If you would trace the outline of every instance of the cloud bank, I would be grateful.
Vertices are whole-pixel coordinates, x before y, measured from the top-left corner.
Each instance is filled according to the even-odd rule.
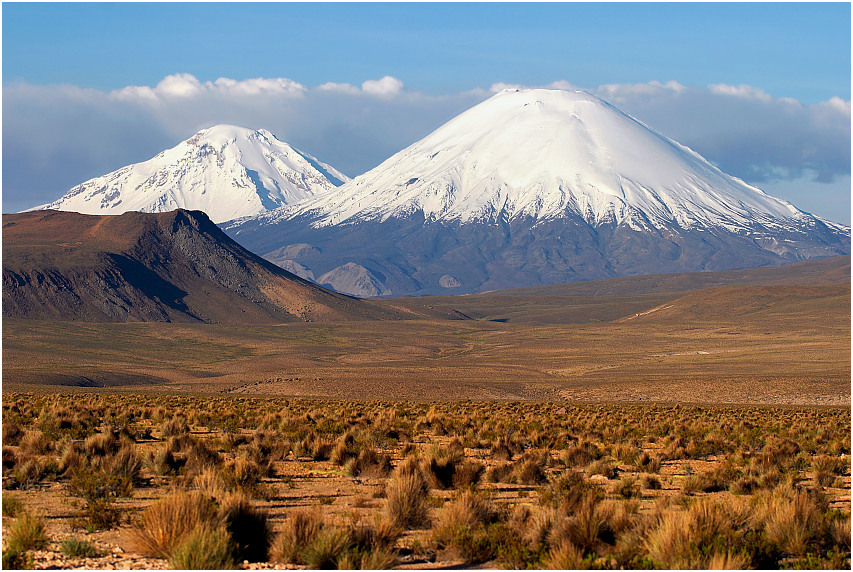
[[[38,86],[20,83],[3,87],[3,211],[8,212],[31,207],[55,199],[72,186],[130,163],[146,160],[203,128],[222,122],[270,130],[283,140],[356,177],[500,89],[523,86],[508,83],[451,95],[430,95],[409,91],[399,79],[389,76],[364,81],[360,86],[330,82],[311,88],[289,78],[220,79],[203,82],[188,73],[169,75],[154,86],[128,86],[109,92],[67,86]],[[754,86],[717,84],[704,87],[686,86],[672,81],[637,84],[608,84],[587,90],[657,130],[697,151],[725,171],[791,201],[800,208],[849,224],[850,199],[851,103],[836,97],[816,105],[775,97]],[[558,89],[579,89],[565,80],[543,86]]]

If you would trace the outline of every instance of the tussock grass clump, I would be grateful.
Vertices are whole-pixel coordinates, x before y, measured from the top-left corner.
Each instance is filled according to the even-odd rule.
[[[580,570],[588,568],[584,559],[583,551],[569,541],[565,540],[552,547],[548,553],[543,564],[543,569],[554,570]]]
[[[7,493],[2,496],[2,517],[14,518],[20,515],[23,511],[23,504],[19,496]]]
[[[623,478],[614,485],[613,491],[616,495],[625,499],[630,499],[640,495],[640,488],[638,485],[635,477],[631,475],[621,477]]]
[[[160,427],[161,434],[163,438],[178,437],[189,435],[190,429],[186,418],[182,416],[176,416],[168,419],[163,422]]]
[[[284,522],[280,533],[273,543],[273,560],[295,564],[306,564],[304,557],[304,549],[312,543],[323,527],[324,523],[323,515],[318,511],[309,512],[301,511],[287,517]]]
[[[4,445],[2,448],[2,466],[5,473],[5,470],[14,468],[18,460],[18,455],[16,449],[9,446]]]
[[[805,555],[811,543],[821,537],[824,528],[823,514],[826,508],[825,502],[819,502],[815,495],[802,490],[788,492],[781,488],[764,501],[759,517],[762,522],[767,539],[776,545],[785,553],[795,555]]]
[[[2,552],[2,568],[5,570],[18,570],[33,569],[33,559],[31,554],[19,548],[11,546]]]
[[[55,478],[59,472],[59,467],[53,459],[42,457],[33,457],[21,455],[18,458],[10,479],[6,484],[6,488],[11,488],[28,489],[37,486],[41,481]]]
[[[464,491],[444,507],[440,513],[433,534],[433,539],[441,549],[452,544],[460,531],[473,529],[497,520],[497,514],[493,506],[482,496],[470,491]]]
[[[575,511],[584,497],[589,494],[601,494],[598,485],[584,479],[582,474],[572,471],[568,471],[549,484],[539,490],[539,501],[540,505],[556,508],[560,507],[567,513]]]
[[[216,505],[212,500],[196,492],[180,492],[172,494],[153,504],[141,514],[139,520],[131,530],[131,537],[138,550],[147,555],[159,558],[168,558],[175,547],[197,528],[201,527],[216,528],[219,524]]]
[[[334,446],[334,444],[328,439],[320,437],[315,433],[305,438],[301,444],[300,448],[308,453],[314,461],[322,461],[329,460]]]
[[[46,455],[52,451],[53,445],[50,439],[39,430],[29,430],[24,433],[20,440],[19,446],[21,451],[33,455]]]
[[[188,533],[171,551],[168,559],[171,567],[176,570],[214,570],[233,569],[237,568],[234,561],[232,541],[228,532],[221,527],[199,526]]]
[[[71,558],[92,558],[101,556],[102,552],[90,541],[76,537],[67,537],[61,542],[60,547],[62,553]]]
[[[557,519],[551,533],[550,545],[558,545],[564,542],[569,542],[587,552],[594,551],[601,541],[612,540],[612,532],[609,527],[608,514],[600,505],[599,497],[592,493],[586,493],[573,515]]]
[[[452,480],[453,487],[461,489],[464,488],[471,488],[476,487],[481,480],[485,471],[485,466],[481,463],[471,460],[465,460],[460,464],[456,465],[454,474]]]
[[[372,548],[365,550],[355,550],[351,548],[342,555],[338,557],[336,564],[339,570],[388,570],[393,568],[397,562],[397,557],[394,551],[388,548]]]
[[[673,569],[694,568],[708,568],[710,556],[717,554],[717,563],[726,549],[727,545],[731,544],[735,529],[732,519],[723,507],[711,501],[702,499],[693,503],[687,510],[681,511],[675,510],[664,513],[656,526],[650,531],[645,540],[645,547],[649,557],[660,567]]]
[[[24,512],[11,523],[8,534],[6,538],[7,546],[11,549],[21,551],[39,550],[45,547],[48,542],[45,523],[43,517]]]
[[[302,556],[307,566],[311,569],[336,569],[338,560],[343,558],[350,545],[350,538],[346,531],[340,528],[331,526],[322,528],[309,545],[305,547]]]
[[[526,453],[513,465],[512,480],[521,484],[532,485],[540,485],[548,481],[545,469],[548,458],[547,452],[543,451],[532,451]]]
[[[392,524],[402,529],[414,529],[424,527],[429,524],[429,488],[421,472],[405,468],[401,470],[398,469],[392,476],[386,488],[385,515]]]
[[[231,538],[234,556],[237,561],[264,562],[268,560],[268,555],[272,539],[272,528],[266,512],[253,506],[246,496],[241,493],[229,494],[221,500],[221,505],[218,516]]]
[[[177,475],[181,469],[186,463],[186,459],[176,457],[175,452],[169,444],[154,451],[149,451],[148,455],[145,459],[145,463],[150,471],[160,476]]]
[[[681,482],[681,491],[688,496],[699,492],[708,492],[713,488],[713,484],[705,475],[697,474],[691,474],[684,477]]]
[[[653,475],[644,475],[641,482],[643,488],[649,490],[659,490],[663,487],[659,478]]]
[[[590,463],[586,468],[586,474],[590,477],[598,475],[603,476],[609,480],[615,478],[617,473],[616,468],[606,459],[600,459]]]
[[[662,463],[660,458],[656,456],[652,456],[645,452],[641,452],[636,459],[636,465],[639,470],[648,473],[659,473]]]
[[[60,474],[69,476],[86,464],[86,459],[82,453],[82,447],[76,443],[71,442],[64,445],[61,452],[59,464],[59,470]]]
[[[581,468],[589,465],[592,461],[602,458],[603,452],[593,443],[585,440],[577,443],[569,448],[564,450],[560,455],[560,459],[568,468]]]
[[[90,436],[85,439],[83,445],[83,450],[86,456],[90,457],[95,456],[104,456],[112,454],[116,452],[119,446],[119,441],[111,431],[104,433],[97,433]]]
[[[345,472],[351,476],[378,477],[386,477],[391,471],[391,460],[389,456],[383,453],[379,453],[374,449],[370,447],[365,447],[355,456],[349,458],[344,465]]]
[[[2,426],[2,441],[4,445],[11,446],[18,446],[22,437],[24,436],[24,430],[15,422],[4,419]]]
[[[447,489],[453,487],[453,479],[456,472],[456,465],[462,461],[462,455],[457,451],[449,449],[435,450],[430,453],[423,467],[423,472],[427,478],[431,487],[439,489]]]
[[[221,474],[225,485],[230,491],[242,491],[253,496],[260,492],[260,488],[262,476],[262,470],[257,462],[242,457],[238,457],[232,461],[228,462],[224,467]]]
[[[219,466],[222,462],[220,455],[205,443],[200,441],[193,440],[188,447],[185,461],[185,465],[189,473],[194,474],[204,471],[206,469]]]
[[[513,465],[510,463],[500,463],[489,468],[486,472],[486,480],[492,483],[507,482],[513,472]]]

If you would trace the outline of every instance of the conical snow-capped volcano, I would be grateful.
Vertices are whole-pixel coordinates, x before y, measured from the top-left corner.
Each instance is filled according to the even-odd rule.
[[[216,223],[265,212],[328,191],[350,179],[331,167],[277,139],[270,132],[227,125],[218,125],[200,131],[191,138],[145,162],[134,164],[76,186],[56,201],[36,208],[79,212],[85,214],[119,214],[130,211],[165,212],[180,208],[203,211]]]
[[[768,223],[803,215],[798,209],[722,172],[693,151],[661,135],[598,98],[581,91],[532,89],[506,90],[453,119],[427,137],[400,152],[331,195],[323,196],[277,213],[290,217],[310,212],[317,217],[316,225],[332,225],[356,219],[373,219],[422,212],[426,220],[470,222],[476,220],[530,216],[539,220],[577,214],[593,225],[615,222],[643,226],[648,223],[658,228],[673,224],[686,229],[695,226],[726,226],[730,228],[748,228],[757,221]]]
[[[287,245],[302,245],[297,263],[319,276],[339,268],[359,266],[394,295],[443,291],[466,292],[647,273],[744,268],[849,253],[849,228],[816,217],[720,171],[697,153],[671,140],[588,93],[557,90],[507,90],[470,109],[370,171],[328,193],[230,224],[226,231],[258,254],[287,251]]]

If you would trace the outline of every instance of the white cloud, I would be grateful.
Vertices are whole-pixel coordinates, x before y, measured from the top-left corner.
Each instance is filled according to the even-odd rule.
[[[341,83],[327,82],[317,87],[316,89],[322,91],[336,92],[354,94],[358,94],[362,91],[357,87],[350,84],[345,83]]]
[[[360,86],[331,82],[309,88],[289,78],[220,79],[202,82],[190,74],[173,74],[152,86],[129,86],[110,92],[67,86],[8,85],[3,88],[3,200],[7,210],[18,210],[53,200],[72,186],[130,163],[146,160],[204,127],[224,123],[268,129],[282,139],[355,177],[497,91],[524,86],[505,82],[456,94],[432,95],[404,90],[402,81],[390,76],[366,81]],[[850,180],[851,102],[837,97],[815,105],[784,98],[776,98],[761,89],[745,85],[685,86],[675,81],[604,85],[586,89],[660,132],[696,150],[727,172],[763,188],[763,182],[792,194],[802,187],[803,205],[813,201],[815,213],[833,219],[833,211],[818,211],[826,202],[811,199],[823,189],[834,189],[832,197],[838,197],[838,181]],[[580,89],[564,79],[543,86],[555,89]],[[799,204],[794,195],[783,197]],[[797,181],[787,186],[778,182]]]
[[[402,92],[403,86],[403,82],[398,79],[391,76],[385,76],[378,80],[369,80],[362,83],[362,91],[369,94],[384,97],[394,96]]]
[[[577,91],[581,89],[567,81],[563,80],[559,80],[547,85],[546,87],[554,89],[558,89],[568,91]]]
[[[290,79],[284,78],[275,78],[271,79],[257,78],[240,81],[228,78],[220,78],[211,84],[206,82],[205,87],[208,91],[218,91],[229,95],[250,96],[265,94],[273,95],[294,96],[302,95],[306,90],[305,86]]]
[[[154,90],[157,95],[179,97],[190,97],[199,93],[202,88],[201,84],[198,79],[190,74],[174,74],[166,77],[158,83]]]
[[[501,82],[492,84],[489,90],[492,93],[497,93],[509,89],[521,89],[526,87],[520,84],[514,84]]]
[[[191,74],[174,74],[166,77],[154,87],[144,86],[130,86],[111,92],[110,96],[125,100],[138,100],[149,103],[157,103],[171,99],[188,99],[204,95],[235,97],[247,97],[263,95],[282,96],[301,96],[306,90],[305,86],[287,78],[255,78],[244,80],[237,80],[223,77],[212,82],[208,81],[203,83]]]
[[[663,83],[656,81],[651,81],[647,83],[627,84],[606,84],[598,87],[595,91],[599,96],[612,102],[639,96],[648,97],[652,97],[664,95],[679,95],[688,88],[675,81],[670,81]]]
[[[825,103],[824,101],[821,105],[825,106],[844,115],[845,115],[849,118],[851,115],[851,101],[846,101],[838,97],[833,97]]]
[[[772,96],[763,90],[758,88],[743,84],[736,86],[721,83],[709,85],[708,88],[711,93],[736,97],[759,99],[763,101],[769,101],[773,100]]]

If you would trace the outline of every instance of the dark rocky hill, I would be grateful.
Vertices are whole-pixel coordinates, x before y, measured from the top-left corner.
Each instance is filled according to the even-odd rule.
[[[68,212],[42,211],[3,215],[3,317],[8,318],[121,322],[126,321],[157,321],[251,324],[302,321],[381,319],[398,317],[394,310],[378,308],[368,302],[326,290],[255,256],[228,237],[202,212],[179,210],[166,213],[128,213],[118,216],[93,216]]]

